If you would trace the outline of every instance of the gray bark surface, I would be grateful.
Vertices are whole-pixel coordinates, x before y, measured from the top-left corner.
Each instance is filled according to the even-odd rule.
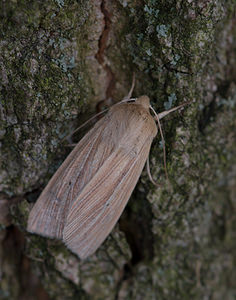
[[[235,242],[236,170],[236,33],[235,0],[200,1],[175,0],[113,1],[58,0],[52,1],[13,1],[1,1],[0,18],[0,162],[0,299],[60,299],[189,299],[234,300],[236,295]],[[131,85],[133,71],[136,76],[135,97],[145,94],[149,96],[155,109],[159,112],[192,99],[193,103],[183,110],[168,117],[162,123],[167,151],[167,166],[170,184],[165,178],[162,149],[159,135],[153,144],[150,156],[152,175],[162,186],[158,189],[150,182],[145,169],[118,224],[98,251],[86,261],[81,262],[59,241],[46,239],[26,232],[26,225],[29,212],[43,188],[71,150],[67,147],[70,142],[62,139],[90,117],[99,101],[112,98],[115,102],[121,100],[128,92]],[[84,132],[76,135],[70,141],[75,143]]]

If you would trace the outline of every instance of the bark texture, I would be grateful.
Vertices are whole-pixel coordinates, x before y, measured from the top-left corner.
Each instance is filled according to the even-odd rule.
[[[236,165],[236,30],[235,1],[146,0],[140,1],[119,0],[84,1],[67,0],[41,1],[1,1],[0,46],[0,145],[1,149],[0,184],[0,299],[160,299],[193,299],[234,300],[236,295],[235,246]],[[158,139],[154,142],[150,156],[152,173],[162,186],[155,189],[144,171],[124,213],[115,229],[95,255],[82,262],[69,252],[62,243],[29,234],[25,230],[29,211],[49,179],[70,151],[62,139],[77,126],[87,119],[99,101],[111,98],[117,101],[123,98],[130,88],[133,71],[137,75],[134,96],[148,94],[156,111],[162,111],[188,100],[195,100],[183,112],[175,114],[163,123],[167,152],[168,172],[171,184],[166,183],[162,160],[162,149]]]

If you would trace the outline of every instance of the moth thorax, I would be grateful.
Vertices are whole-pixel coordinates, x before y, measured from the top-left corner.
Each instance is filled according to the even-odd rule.
[[[146,109],[148,110],[150,105],[150,100],[148,96],[144,95],[142,96],[140,96],[136,101],[136,103],[141,105]]]

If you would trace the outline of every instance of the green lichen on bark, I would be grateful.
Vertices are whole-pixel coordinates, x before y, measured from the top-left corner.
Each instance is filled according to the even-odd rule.
[[[64,9],[59,8],[57,4],[52,2],[34,1],[30,3],[25,1],[1,3],[2,7],[1,13],[4,20],[1,24],[1,73],[3,79],[1,83],[1,145],[2,155],[1,182],[2,190],[8,193],[21,193],[33,188],[44,175],[46,167],[54,156],[54,152],[71,124],[71,120],[76,117],[71,113],[81,111],[91,94],[89,87],[90,81],[87,74],[86,65],[83,58],[86,52],[87,45],[85,39],[89,5],[86,1],[80,3],[72,2],[67,4]]]
[[[235,108],[235,45],[233,39],[235,32],[233,25],[235,4],[216,1],[205,4],[200,2],[152,1],[136,4],[119,1],[125,8],[127,14],[125,19],[127,23],[122,32],[121,45],[130,55],[126,59],[133,63],[138,81],[135,91],[137,95],[148,94],[153,100],[153,105],[165,109],[189,99],[196,101],[187,110],[182,119],[178,118],[174,121],[165,122],[164,127],[167,149],[168,169],[171,185],[156,191],[143,179],[151,206],[154,256],[151,266],[139,264],[132,283],[127,288],[125,280],[121,293],[132,299],[140,298],[181,299],[211,297],[215,299],[233,299],[235,288],[233,281],[228,279],[234,274],[234,263],[235,257],[232,250],[236,247],[233,238],[235,223],[232,207],[235,209],[235,124],[234,120]],[[158,143],[154,142],[151,158],[153,165],[152,169],[159,181],[163,183],[162,150]],[[142,213],[143,204],[137,196],[131,204],[138,201],[140,208],[135,207],[135,213]],[[149,276],[137,275],[142,267]],[[143,216],[143,226],[150,221]],[[119,59],[119,51],[115,51],[117,62]],[[127,227],[135,223],[130,222]],[[143,247],[149,245],[144,242]],[[149,185],[151,190],[147,191]]]
[[[82,263],[60,242],[26,234],[25,255],[35,262],[33,267],[52,299],[153,299],[233,299],[235,292],[234,276],[235,244],[233,238],[235,230],[236,143],[235,130],[236,90],[235,52],[234,1],[150,1],[101,1],[109,14],[107,24],[111,21],[109,37],[103,53],[104,64],[97,67],[91,57],[97,53],[92,45],[97,44],[100,35],[101,15],[107,13],[90,1],[56,1],[48,3],[34,1],[29,4],[24,1],[3,4],[4,21],[1,25],[2,36],[0,62],[2,75],[1,98],[1,113],[2,179],[2,188],[9,196],[26,193],[47,183],[48,179],[44,174],[52,174],[59,164],[59,143],[71,125],[72,113],[84,110],[93,93],[97,100],[107,87],[107,82],[99,81],[107,74],[103,65],[108,65],[116,80],[116,85],[112,92],[115,99],[120,99],[128,92],[133,71],[136,75],[135,95],[148,94],[155,109],[164,110],[188,100],[196,100],[185,109],[183,115],[175,114],[174,118],[163,123],[167,152],[168,170],[170,185],[166,184],[162,162],[162,149],[158,138],[154,142],[151,152],[152,172],[162,187],[157,189],[149,182],[145,171],[119,224],[94,256]],[[12,208],[14,222],[23,234],[30,206],[24,201]],[[4,282],[5,299],[16,299],[18,292],[6,293],[10,278],[5,275]],[[57,163],[52,163],[57,156]]]

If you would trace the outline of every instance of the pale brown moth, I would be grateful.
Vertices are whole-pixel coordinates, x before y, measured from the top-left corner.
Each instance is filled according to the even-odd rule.
[[[157,133],[157,128],[154,118],[150,113],[150,102],[148,96],[141,96],[131,103],[122,101],[110,108],[107,114],[95,124],[93,128],[86,134],[69,155],[48,183],[30,213],[27,228],[29,232],[52,238],[62,239],[68,248],[80,258],[84,259],[93,254],[106,238],[114,227],[126,205],[137,182],[147,160],[152,142]],[[154,116],[159,125],[159,119],[186,104],[184,104]]]

